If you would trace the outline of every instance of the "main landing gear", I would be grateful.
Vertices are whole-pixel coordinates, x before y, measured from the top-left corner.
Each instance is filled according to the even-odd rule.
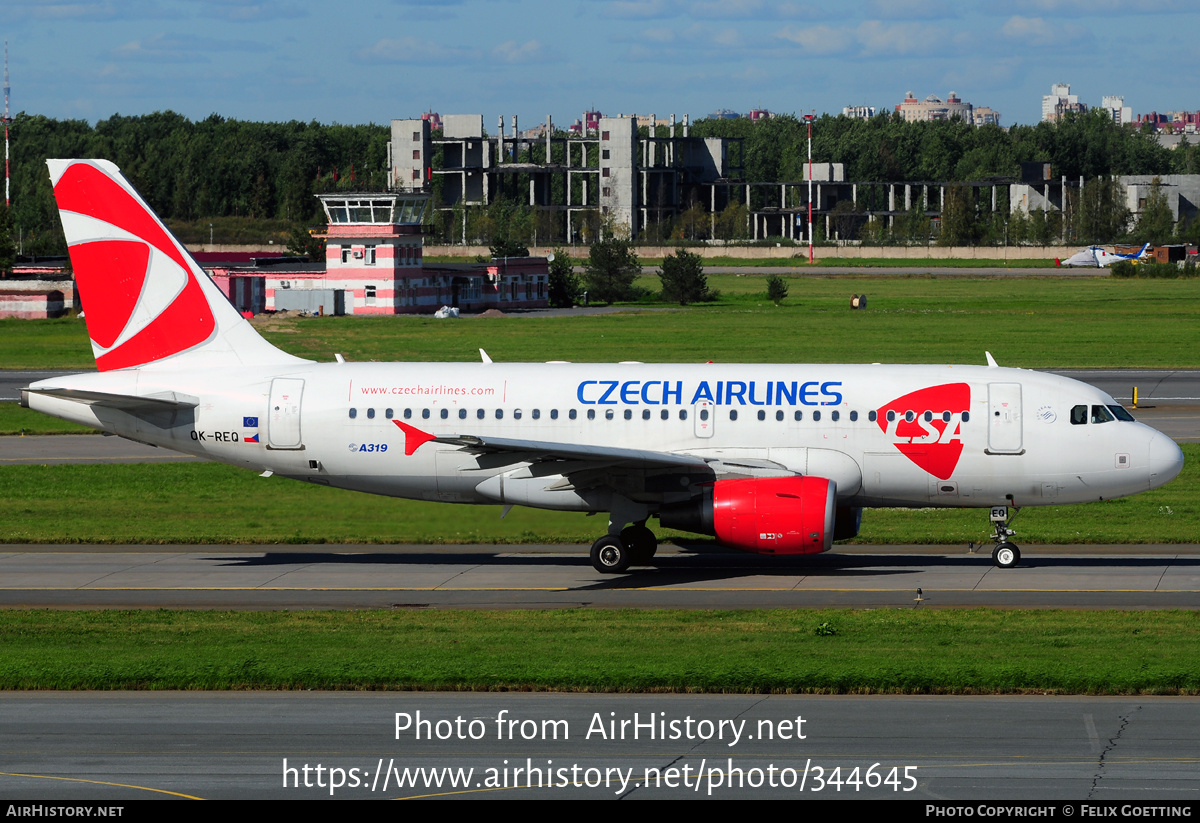
[[[994,563],[998,568],[1014,568],[1020,561],[1020,551],[1018,546],[1008,541],[1016,532],[1008,527],[1020,509],[1014,506],[1011,514],[1008,506],[998,506],[991,509],[991,519],[995,532],[992,539],[997,543],[991,555]]]
[[[593,543],[590,554],[593,567],[601,573],[620,573],[625,571],[632,565],[643,565],[649,563],[656,553],[658,543],[654,534],[643,522],[626,527],[617,535],[609,534],[600,538]]]

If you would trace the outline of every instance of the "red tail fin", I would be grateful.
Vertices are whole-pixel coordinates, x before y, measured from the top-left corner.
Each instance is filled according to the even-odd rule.
[[[141,366],[202,349],[212,362],[267,363],[296,360],[271,346],[255,333],[115,167],[103,160],[50,160],[48,164],[97,363],[101,371]]]

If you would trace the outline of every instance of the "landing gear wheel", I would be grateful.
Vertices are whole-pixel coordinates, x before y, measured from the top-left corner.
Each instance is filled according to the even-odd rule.
[[[1020,552],[1018,547],[1014,544],[1006,542],[1002,542],[995,547],[992,554],[993,561],[996,566],[1000,568],[1013,568],[1020,562]]]
[[[627,570],[631,562],[631,552],[624,542],[618,537],[606,535],[593,542],[590,554],[592,564],[595,569],[602,573],[621,573]]]
[[[631,565],[644,565],[649,563],[656,553],[658,542],[653,532],[644,525],[633,525],[624,529],[620,534],[620,538],[628,548],[629,552]]]

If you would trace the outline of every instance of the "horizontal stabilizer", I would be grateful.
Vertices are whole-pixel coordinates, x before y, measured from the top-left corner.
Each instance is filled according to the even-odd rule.
[[[60,398],[87,405],[93,405],[129,411],[166,411],[196,408],[199,404],[199,398],[171,391],[142,396],[63,388],[45,387],[23,389],[22,391]]]

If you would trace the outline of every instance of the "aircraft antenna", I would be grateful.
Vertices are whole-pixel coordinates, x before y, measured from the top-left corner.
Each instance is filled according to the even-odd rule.
[[[3,117],[5,133],[5,198],[6,210],[10,205],[10,172],[9,125],[11,121],[9,104],[10,94],[10,87],[8,57],[8,43],[6,39],[4,53],[4,113]]]

